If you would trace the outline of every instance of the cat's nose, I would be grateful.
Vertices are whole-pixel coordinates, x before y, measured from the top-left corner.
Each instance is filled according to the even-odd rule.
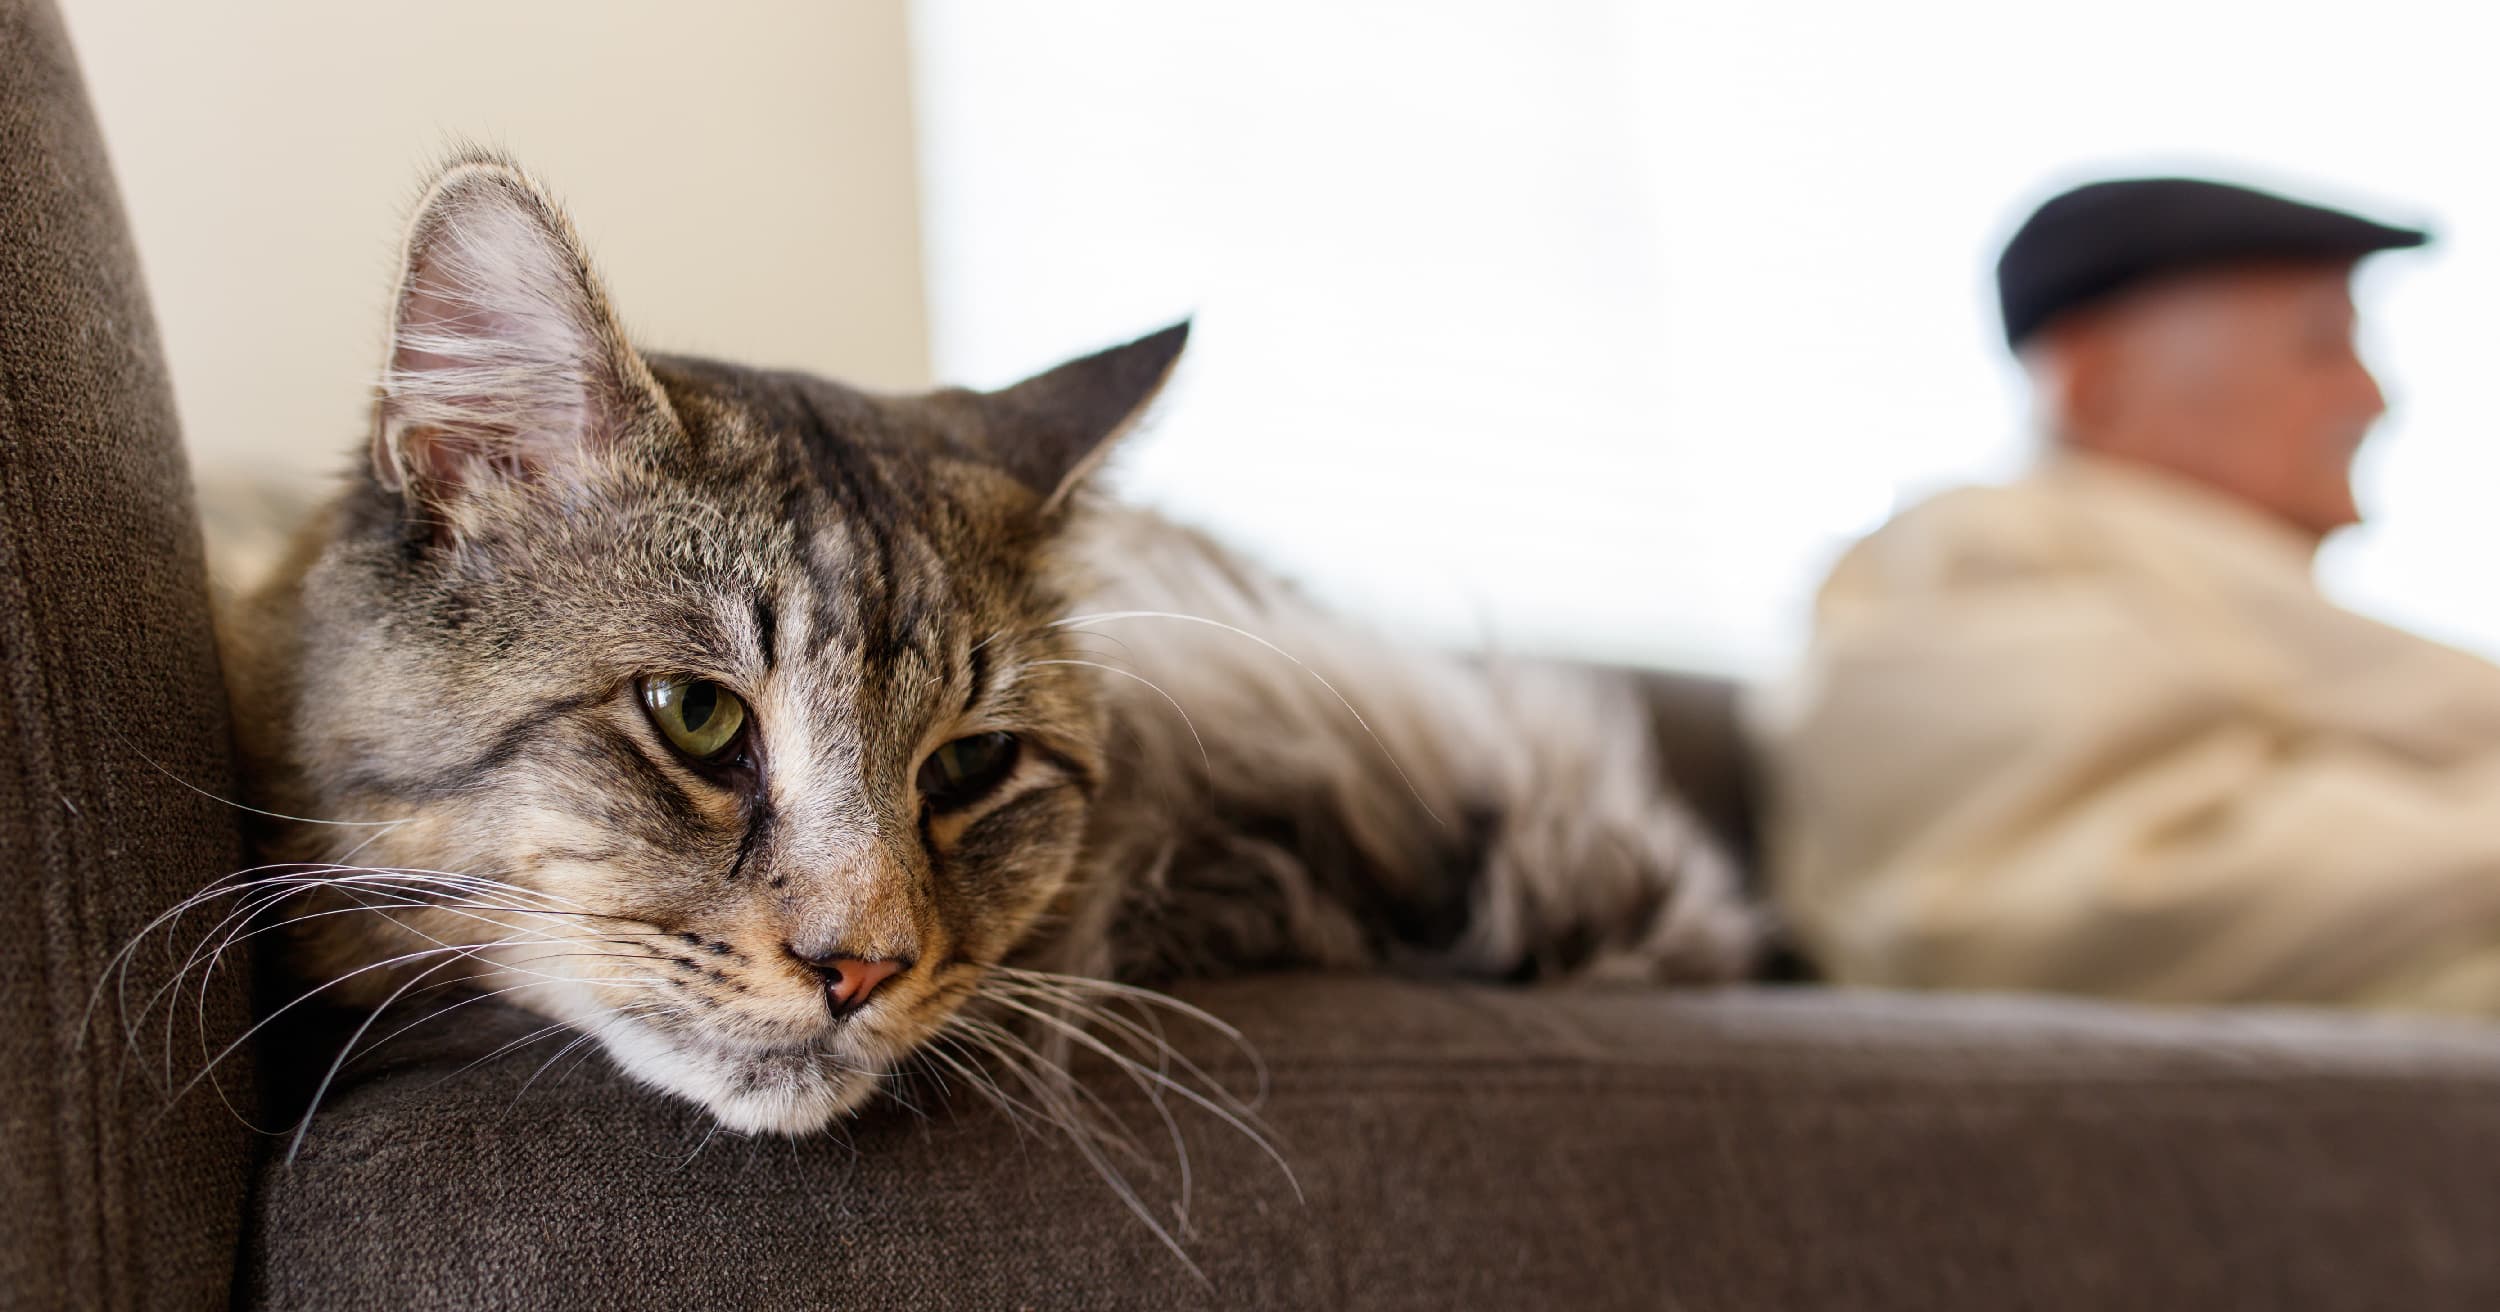
[[[908,958],[867,959],[835,952],[810,954],[794,943],[788,946],[791,953],[821,976],[830,1011],[836,1018],[845,1017],[863,1006],[877,987],[912,964]]]

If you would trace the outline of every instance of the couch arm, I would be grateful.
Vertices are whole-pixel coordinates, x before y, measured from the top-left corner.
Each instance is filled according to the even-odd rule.
[[[250,1133],[209,1089],[196,1090],[166,1113],[161,1047],[130,1061],[111,994],[89,1022],[84,1015],[109,958],[158,911],[241,862],[238,812],[184,786],[232,796],[226,710],[209,623],[200,541],[165,370],[106,157],[58,16],[49,0],[0,0],[0,920],[12,937],[0,956],[0,1305],[38,1307],[223,1306],[231,1280],[250,1158]],[[230,970],[206,998],[210,1038],[239,1033],[245,980]],[[129,981],[134,1004],[165,978],[167,961],[151,951]],[[171,1061],[177,1080],[200,1067],[199,1037],[185,1027]],[[237,1062],[224,1087],[241,1107],[248,1074]]]

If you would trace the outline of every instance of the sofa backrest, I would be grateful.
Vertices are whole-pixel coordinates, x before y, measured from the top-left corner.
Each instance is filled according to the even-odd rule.
[[[1726,679],[1645,669],[1632,675],[1651,716],[1654,741],[1677,787],[1751,877],[1759,850],[1758,815],[1754,770],[1738,715],[1739,684]]]

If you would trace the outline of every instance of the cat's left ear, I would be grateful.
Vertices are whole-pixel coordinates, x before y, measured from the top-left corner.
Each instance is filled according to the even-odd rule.
[[[1190,322],[1185,320],[1140,339],[1075,360],[1007,388],[979,397],[988,455],[1022,483],[1043,496],[1042,512],[1051,513],[1101,463],[1116,440],[1132,428],[1172,374],[1190,334]]]
[[[373,473],[384,488],[405,492],[450,525],[453,505],[491,490],[562,496],[588,482],[592,468],[642,416],[669,404],[618,325],[578,236],[552,198],[513,163],[479,151],[453,160],[427,190],[409,230],[392,315],[388,357],[379,392],[372,446]]]

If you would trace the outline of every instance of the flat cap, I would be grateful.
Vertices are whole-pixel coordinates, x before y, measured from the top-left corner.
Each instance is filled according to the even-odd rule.
[[[2377,251],[2418,246],[2430,239],[2425,231],[2386,225],[2348,213],[2234,185],[2185,177],[2098,181],[2064,192],[2041,205],[2012,236],[1997,263],[1998,291],[2008,345],[2017,346],[2051,319],[2152,276],[2232,263],[2281,259],[2354,260]]]

